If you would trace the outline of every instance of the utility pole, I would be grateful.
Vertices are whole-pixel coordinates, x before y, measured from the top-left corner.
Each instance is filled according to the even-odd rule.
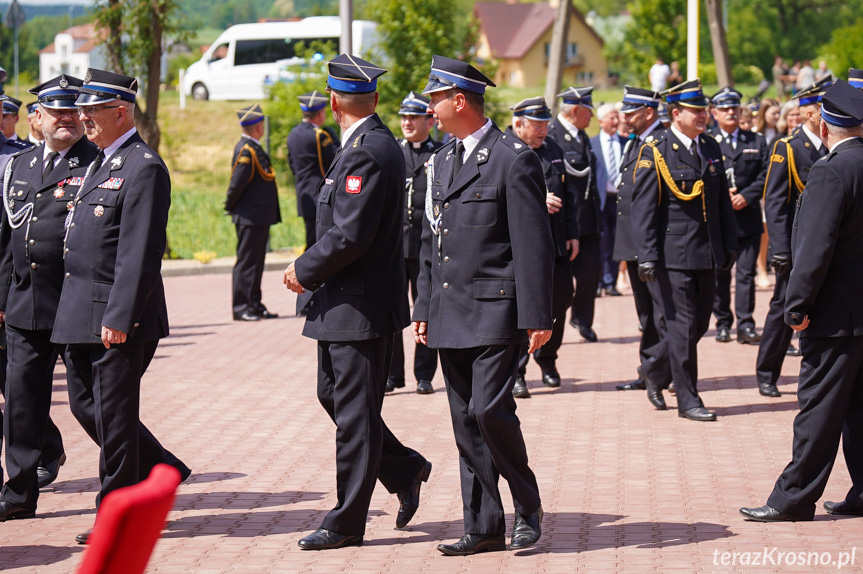
[[[19,97],[19,30],[26,19],[26,15],[17,0],[13,0],[7,9],[4,18],[6,27],[14,30],[14,51],[15,96]]]
[[[687,81],[692,80],[698,77],[699,49],[698,41],[699,31],[699,0],[687,0]]]
[[[346,54],[352,54],[352,32],[353,10],[353,0],[339,0],[339,11],[341,22],[340,52]]]
[[[565,59],[572,0],[559,0],[555,21],[553,26],[552,39],[549,50],[545,97],[546,103],[551,109],[552,114],[556,115],[558,107],[556,95],[561,87],[562,76]]]

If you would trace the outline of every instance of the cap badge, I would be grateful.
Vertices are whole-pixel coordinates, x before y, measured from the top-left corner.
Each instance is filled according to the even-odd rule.
[[[68,87],[69,84],[65,76],[61,76],[61,77],[58,83],[60,88],[64,89]]]
[[[90,71],[88,69],[88,71],[84,78],[84,82],[86,83],[90,83],[92,80],[92,75]]]

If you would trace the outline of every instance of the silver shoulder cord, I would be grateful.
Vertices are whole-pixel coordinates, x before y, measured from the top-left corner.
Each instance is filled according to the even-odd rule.
[[[571,166],[569,162],[564,159],[564,163],[567,174],[568,174],[574,177],[581,178],[588,177],[587,185],[585,192],[585,200],[589,199],[589,193],[591,182],[592,174],[590,164],[582,170],[578,170]]]
[[[435,217],[433,213],[432,188],[434,177],[434,164],[437,154],[435,153],[428,159],[427,178],[427,188],[425,200],[425,214],[433,233],[439,237],[439,230],[440,216]]]
[[[13,205],[9,192],[10,181],[13,164],[15,158],[11,158],[7,164],[4,175],[3,188],[3,201],[9,223],[11,228],[16,229],[20,227],[26,221],[28,224],[27,236],[29,237],[29,225],[30,217],[34,208],[32,203],[27,203],[16,213],[12,212]]]
[[[64,224],[65,232],[63,242],[64,248],[63,253],[64,260],[67,252],[66,247],[70,226],[80,195],[81,191],[84,187],[91,173],[94,163],[95,162],[91,162],[88,167],[80,186],[79,186],[74,199],[72,201],[72,205],[66,218]]]

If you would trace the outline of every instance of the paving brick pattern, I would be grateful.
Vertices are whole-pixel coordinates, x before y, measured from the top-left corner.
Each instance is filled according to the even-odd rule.
[[[282,318],[253,324],[230,321],[230,275],[183,276],[166,278],[172,336],[162,342],[142,386],[142,418],[163,443],[193,468],[193,476],[180,488],[165,531],[153,554],[148,573],[414,572],[442,574],[461,572],[809,572],[836,571],[836,566],[789,565],[779,552],[849,552],[858,544],[852,571],[863,570],[863,519],[829,517],[819,508],[815,522],[765,525],[743,521],[737,508],[764,504],[778,474],[790,458],[792,421],[797,409],[795,386],[799,359],[788,358],[779,384],[784,396],[773,400],[758,395],[754,376],[755,346],[715,343],[712,330],[700,344],[700,386],[705,404],[720,416],[716,423],[697,423],[678,418],[674,409],[659,413],[649,405],[643,392],[617,392],[614,385],[634,378],[638,343],[637,323],[631,296],[598,299],[595,345],[582,341],[574,330],[567,330],[559,366],[564,380],[561,389],[544,389],[535,363],[527,373],[533,398],[517,402],[532,466],[538,477],[546,514],[543,537],[535,549],[458,558],[440,556],[435,546],[462,536],[457,458],[441,375],[434,379],[435,395],[416,395],[410,385],[385,399],[384,419],[404,442],[424,453],[435,465],[429,483],[423,487],[421,508],[407,530],[393,529],[398,502],[381,487],[373,494],[364,547],[322,552],[301,552],[295,542],[315,527],[334,502],[334,429],[315,397],[315,343],[301,336],[302,320],[293,317],[294,297],[284,292],[279,271],[264,276],[265,303]],[[0,571],[70,574],[80,562],[82,549],[72,538],[93,523],[98,451],[69,414],[63,370],[58,366],[52,414],[63,433],[69,459],[56,484],[42,492],[37,519],[0,523]],[[840,501],[851,483],[840,455],[824,497]],[[768,549],[767,566],[752,566],[753,554],[737,556],[736,564],[722,563],[723,552],[763,554]],[[757,318],[764,318],[769,292],[759,290]]]

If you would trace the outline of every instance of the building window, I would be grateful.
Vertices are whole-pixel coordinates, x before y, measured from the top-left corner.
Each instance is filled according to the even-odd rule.
[[[586,72],[578,72],[576,76],[576,80],[579,85],[592,85],[594,78],[594,72],[584,71]]]
[[[571,63],[575,61],[578,56],[578,48],[577,43],[571,42],[567,44],[566,57],[566,62]]]

